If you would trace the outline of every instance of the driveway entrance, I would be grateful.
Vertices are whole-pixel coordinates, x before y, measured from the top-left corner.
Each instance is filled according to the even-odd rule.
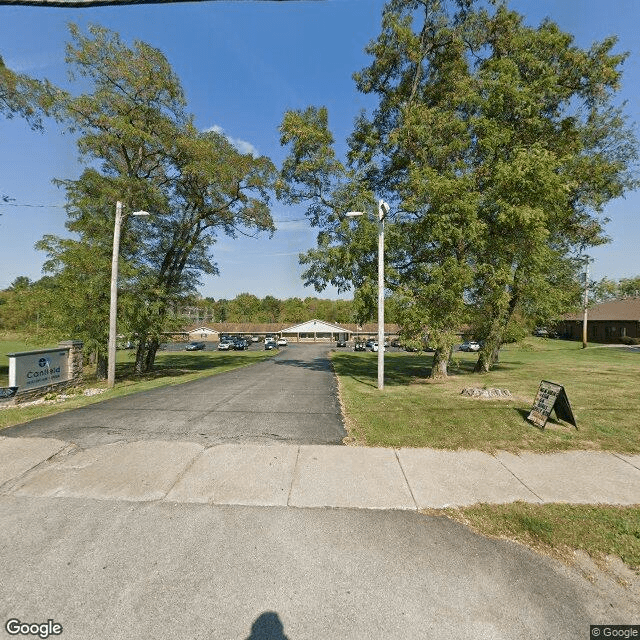
[[[208,445],[230,442],[282,442],[296,444],[340,444],[346,435],[337,394],[337,384],[329,362],[327,345],[300,345],[287,346],[275,357],[260,363],[188,383],[156,389],[110,400],[3,430],[2,437],[51,437],[74,443],[83,448],[119,441],[162,440],[188,441]]]

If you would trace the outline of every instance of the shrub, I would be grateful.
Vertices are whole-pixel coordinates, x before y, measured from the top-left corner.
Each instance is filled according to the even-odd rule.
[[[627,345],[640,345],[640,339],[627,336],[624,336],[620,338],[621,343]]]

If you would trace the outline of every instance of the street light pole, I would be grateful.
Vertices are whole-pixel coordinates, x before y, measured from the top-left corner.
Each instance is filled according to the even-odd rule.
[[[120,235],[122,220],[122,203],[117,201],[116,206],[112,258],[110,297],[109,331],[108,354],[108,373],[107,384],[108,388],[113,388],[115,384],[116,333],[117,303],[117,288],[118,266]]]
[[[378,246],[378,390],[384,389],[384,357],[385,343],[384,320],[384,219],[390,207],[380,199],[378,207],[378,225],[379,229]]]
[[[588,344],[587,332],[588,312],[588,294],[589,272],[589,256],[585,254],[585,286],[583,304],[583,314],[582,349],[587,348]]]
[[[117,289],[118,267],[120,236],[123,216],[122,211],[123,206],[121,201],[117,201],[116,206],[112,259],[110,294],[109,330],[108,351],[108,363],[107,388],[113,388],[115,384],[116,339],[117,309]],[[131,215],[140,216],[146,216],[151,215],[145,211],[136,211]]]
[[[382,200],[379,200],[378,207],[378,389],[382,390],[384,386],[384,338],[385,334],[384,329],[384,220],[389,211],[389,205]],[[351,211],[344,214],[348,217],[356,217],[364,215],[363,212]]]

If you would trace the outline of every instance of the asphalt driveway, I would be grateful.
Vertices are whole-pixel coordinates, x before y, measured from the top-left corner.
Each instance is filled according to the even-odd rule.
[[[340,444],[346,435],[337,394],[337,384],[329,362],[327,345],[290,345],[273,358],[250,366],[191,382],[117,398],[3,430],[2,435],[8,437],[50,437],[74,443],[80,447],[86,448],[114,442],[130,442],[144,440],[180,440],[208,445],[232,442],[280,442],[296,444]]]

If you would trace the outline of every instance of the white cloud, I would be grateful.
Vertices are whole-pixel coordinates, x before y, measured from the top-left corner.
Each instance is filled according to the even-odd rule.
[[[218,125],[214,125],[204,130],[206,132],[214,132],[224,136],[241,154],[250,154],[257,158],[260,155],[256,147],[249,142],[238,138],[234,138],[226,134],[223,128]]]

